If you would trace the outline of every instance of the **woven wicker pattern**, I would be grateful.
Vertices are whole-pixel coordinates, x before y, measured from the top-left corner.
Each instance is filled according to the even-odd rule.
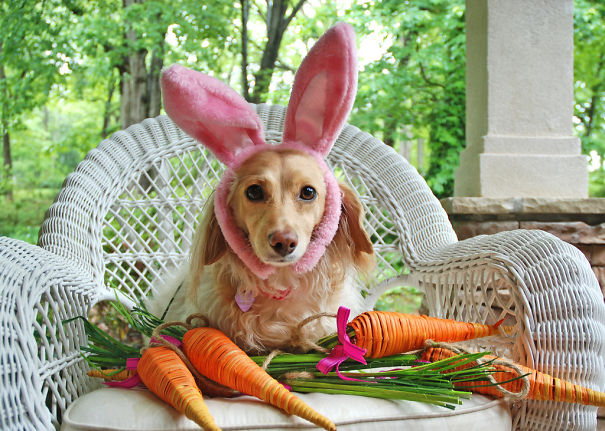
[[[131,127],[104,141],[68,176],[40,231],[39,248],[8,239],[0,243],[1,326],[3,343],[11,350],[2,358],[1,428],[43,429],[59,422],[62,410],[88,387],[81,373],[86,366],[77,355],[77,346],[83,342],[79,324],[60,325],[62,319],[86,313],[92,302],[114,296],[112,286],[133,297],[148,294],[152,281],[165,276],[185,259],[198,218],[223,169],[213,157],[163,115]],[[327,160],[338,176],[356,189],[366,210],[366,228],[371,235],[379,261],[376,278],[382,287],[405,281],[426,291],[426,305],[433,316],[492,323],[504,317],[513,330],[508,336],[490,340],[490,349],[538,369],[602,391],[605,384],[605,309],[599,287],[586,259],[576,248],[540,231],[515,231],[458,242],[445,212],[417,171],[389,147],[353,126],[347,126],[342,132]],[[523,402],[516,405],[515,427],[526,430],[594,429],[596,422],[595,408],[542,402]],[[285,110],[280,106],[259,105],[255,107],[264,124],[268,142],[280,141]]]
[[[3,237],[0,242],[0,338],[2,351],[0,373],[0,430],[34,430],[55,429],[61,414],[73,400],[90,389],[91,381],[86,375],[87,367],[80,355],[79,348],[86,340],[81,323],[75,322],[65,325],[61,323],[64,319],[86,314],[95,296],[96,287],[86,274],[82,274],[66,260],[29,244]]]

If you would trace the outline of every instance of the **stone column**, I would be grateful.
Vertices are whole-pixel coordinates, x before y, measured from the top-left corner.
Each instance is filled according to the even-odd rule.
[[[455,195],[500,198],[518,197],[579,198],[587,197],[588,189],[587,159],[581,153],[580,141],[572,134],[573,98],[573,0],[466,0],[467,59],[466,148],[461,154],[461,160],[455,176]]]

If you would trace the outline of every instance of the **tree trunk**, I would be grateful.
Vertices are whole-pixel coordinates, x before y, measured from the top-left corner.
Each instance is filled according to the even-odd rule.
[[[101,134],[102,138],[108,137],[109,132],[109,128],[111,119],[111,104],[116,84],[116,78],[113,72],[108,85],[107,93],[107,97],[105,103],[103,117],[103,124]]]
[[[10,140],[10,136],[7,124],[3,124],[3,131],[4,129],[3,139],[4,177],[6,196],[9,201],[13,201],[14,195],[13,196],[12,173],[12,167],[13,167],[11,151]]]
[[[248,34],[247,25],[249,17],[249,0],[240,0],[241,8],[241,20],[242,24],[241,29],[241,74],[242,96],[248,101],[250,101],[250,97],[248,81]]]
[[[127,56],[121,79],[121,105],[120,109],[121,117],[121,127],[124,129],[147,118],[148,107],[149,101],[147,91],[147,70],[146,65],[147,49],[132,50]],[[136,32],[132,29],[127,29],[125,33],[125,40],[128,48],[132,49],[136,44],[138,38]],[[134,4],[142,4],[145,0],[123,0],[123,4],[124,10]]]
[[[152,51],[152,55],[149,73],[147,79],[147,88],[148,98],[147,117],[155,117],[160,115],[162,105],[160,81],[162,68],[163,68],[164,48],[164,42],[163,39],[158,47]]]
[[[147,92],[147,71],[145,61],[147,54],[147,50],[139,50],[128,55],[128,72],[122,78],[121,118],[121,126],[124,129],[147,118],[148,106],[149,102]]]
[[[121,125],[123,129],[133,124],[138,123],[149,117],[157,117],[160,113],[162,104],[161,99],[160,78],[163,62],[165,49],[164,42],[166,29],[161,36],[157,45],[149,51],[144,48],[133,50],[127,55],[123,64],[118,66],[121,74],[121,104],[120,109]],[[132,29],[126,29],[125,40],[128,47],[135,47],[139,38],[138,34]],[[125,9],[134,4],[142,4],[146,0],[123,0],[123,5]],[[147,55],[151,55],[149,69],[146,63]]]
[[[13,166],[10,141],[9,126],[5,109],[2,109],[1,124],[0,123],[3,137],[3,180],[6,196],[9,201],[13,201],[12,170]],[[0,82],[6,79],[4,64],[0,65]],[[4,90],[5,94],[4,95],[5,100],[8,100],[7,89],[5,85]],[[2,45],[0,42],[0,53],[2,50]]]
[[[302,7],[306,0],[299,0],[287,17],[288,0],[276,0],[272,2],[267,2],[266,24],[267,30],[267,42],[263,51],[259,70],[255,75],[255,80],[253,92],[249,99],[254,103],[259,103],[265,101],[267,96],[283,36],[289,24],[296,14]]]
[[[590,88],[592,94],[589,107],[587,110],[587,115],[588,119],[585,123],[585,128],[584,137],[589,137],[592,133],[594,126],[595,116],[599,110],[598,105],[601,99],[601,87],[604,82],[600,80],[596,80],[598,81]],[[599,59],[599,61],[596,67],[597,69],[596,74],[598,77],[605,64],[605,55],[601,52]]]
[[[390,147],[394,147],[397,142],[399,142],[400,130],[399,131],[400,123],[400,117],[391,111],[386,116],[384,123],[383,142]],[[400,34],[397,41],[398,45],[403,48],[407,45],[412,38],[416,37],[417,32],[410,32],[407,34]],[[397,70],[400,71],[406,68],[411,58],[411,52],[399,59],[397,66]]]

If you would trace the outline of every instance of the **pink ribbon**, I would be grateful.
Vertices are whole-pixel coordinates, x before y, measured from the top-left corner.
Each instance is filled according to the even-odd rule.
[[[126,370],[135,370],[135,373],[127,379],[120,381],[107,381],[103,383],[106,385],[112,387],[118,387],[131,388],[138,385],[142,383],[142,381],[140,377],[136,371],[140,358],[127,358],[126,363]],[[166,335],[161,335],[164,339],[175,345],[176,347],[180,347],[182,343],[176,338]],[[157,342],[157,339],[151,338],[151,342]]]
[[[103,383],[106,385],[112,387],[118,387],[131,388],[141,383],[142,383],[140,376],[135,372],[133,375],[126,379],[121,381],[107,381]],[[126,370],[136,370],[140,358],[128,358],[126,362]]]
[[[361,380],[348,377],[341,374],[339,370],[339,365],[343,362],[350,358],[365,365],[367,363],[364,357],[366,350],[360,347],[355,345],[351,342],[346,330],[348,320],[350,313],[350,309],[341,306],[338,310],[337,315],[337,334],[339,342],[333,349],[328,356],[320,360],[316,366],[317,369],[324,374],[326,374],[336,368],[337,375],[344,380],[362,381]]]

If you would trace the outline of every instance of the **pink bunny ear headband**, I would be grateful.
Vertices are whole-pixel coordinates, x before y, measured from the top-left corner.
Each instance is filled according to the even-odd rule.
[[[253,251],[244,232],[238,228],[227,202],[227,197],[237,169],[249,158],[262,151],[269,150],[278,151],[293,149],[309,154],[315,158],[323,172],[327,191],[325,209],[322,220],[313,233],[312,240],[302,258],[292,265],[295,271],[301,273],[311,270],[317,263],[337,231],[341,209],[341,195],[337,181],[324,160],[331,149],[350,112],[355,98],[357,83],[357,63],[354,31],[349,24],[339,23],[328,30],[315,44],[303,61],[296,75],[286,114],[282,143],[276,146],[265,143],[260,119],[247,102],[232,88],[214,78],[178,65],[171,66],[163,72],[161,82],[165,109],[170,118],[189,135],[202,142],[227,168],[220,181],[215,194],[215,213],[225,239],[231,248],[251,271],[261,279],[267,279],[276,268],[261,261]]]

